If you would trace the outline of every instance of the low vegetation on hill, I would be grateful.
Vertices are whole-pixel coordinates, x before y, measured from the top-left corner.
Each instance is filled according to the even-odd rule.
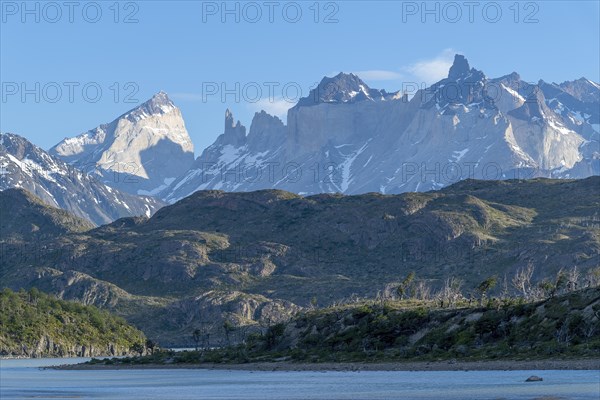
[[[60,300],[34,289],[27,291],[14,292],[8,289],[0,290],[0,356],[18,357],[109,356],[144,353],[147,340],[142,332],[127,324],[124,319],[112,315],[93,306],[87,306],[74,302]]]
[[[488,301],[481,305],[461,301],[455,305],[442,308],[436,303],[411,300],[385,301],[364,301],[301,313],[287,323],[274,324],[262,332],[248,335],[243,344],[216,349],[204,348],[189,352],[159,351],[150,356],[106,361],[93,361],[110,364],[181,363],[233,363],[286,361],[301,362],[403,361],[414,360],[460,360],[592,358],[600,358],[600,287],[569,292],[540,301],[527,302],[520,298],[504,299],[500,301]]]

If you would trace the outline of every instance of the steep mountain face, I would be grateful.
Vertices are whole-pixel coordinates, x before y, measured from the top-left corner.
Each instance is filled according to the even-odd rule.
[[[599,146],[600,128],[600,85],[583,78],[573,81],[564,82],[559,85],[554,83],[550,84],[540,81],[539,86],[545,97],[547,106],[557,115],[561,117],[560,121],[570,131],[577,132],[584,141],[579,147],[580,155],[580,160],[574,164],[570,171],[561,171],[561,175],[581,176],[598,174],[600,170],[600,150]],[[558,130],[563,133],[563,129]]]
[[[110,123],[105,124],[73,138],[66,138],[51,149],[50,153],[83,170],[95,173],[108,185],[133,194],[152,195],[165,187],[188,169],[194,160],[192,143],[187,131],[180,111],[164,92],[159,92],[148,101],[126,113]]]
[[[141,215],[151,216],[154,212],[165,204],[161,201],[151,197],[131,195],[112,188],[102,183],[95,178],[67,164],[61,160],[49,154],[18,135],[7,133],[0,133],[0,190],[16,188],[24,189],[34,194],[46,204],[67,210],[76,216],[86,219],[97,225],[105,224],[122,217]]]
[[[600,177],[591,177],[584,180],[550,180],[546,179],[491,181],[466,180],[435,192],[386,195],[374,193],[354,196],[323,194],[304,197],[289,192],[270,190],[242,193],[201,191],[159,211],[150,218],[125,218],[84,233],[69,233],[35,242],[3,242],[0,264],[0,280],[10,288],[36,287],[63,297],[113,309],[152,337],[171,344],[189,344],[190,331],[210,321],[220,327],[225,319],[237,325],[250,325],[285,319],[316,297],[321,306],[353,296],[371,296],[394,285],[411,271],[435,289],[449,276],[460,277],[467,292],[489,275],[512,278],[518,269],[531,264],[535,267],[534,282],[553,275],[561,268],[577,267],[583,276],[600,262],[600,236],[598,232],[600,197]]]
[[[600,85],[587,79],[582,77],[582,78],[572,81],[568,81],[564,82],[559,85],[564,91],[580,101],[590,103],[600,103],[600,93],[598,90],[600,89]]]
[[[263,112],[255,115],[247,135],[245,127],[227,111],[224,133],[198,157],[189,170],[160,192],[160,197],[170,202],[179,200],[198,190],[246,191],[273,188],[304,194],[331,192],[354,194],[370,192],[397,193],[438,189],[463,179],[501,179],[543,177],[574,178],[600,174],[600,110],[599,106],[600,86],[585,79],[559,84],[527,84],[516,72],[493,80],[471,66],[463,56],[457,55],[447,77],[428,88],[420,90],[409,100],[406,95],[371,89],[355,75],[342,73],[332,78],[324,78],[318,86],[288,111],[287,125]]]

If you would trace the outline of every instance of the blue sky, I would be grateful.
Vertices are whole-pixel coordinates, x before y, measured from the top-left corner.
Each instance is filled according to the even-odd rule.
[[[600,10],[598,1],[551,1],[529,2],[478,2],[470,9],[461,2],[428,2],[424,10],[422,2],[368,2],[358,1],[316,2],[228,2],[225,16],[222,2],[172,1],[106,2],[75,2],[71,9],[61,2],[27,2],[27,10],[22,7],[23,2],[1,1],[0,69],[2,88],[0,130],[21,134],[46,149],[65,137],[76,135],[114,118],[161,90],[166,91],[181,109],[198,154],[223,131],[224,112],[227,107],[248,127],[255,111],[263,109],[283,116],[300,89],[303,95],[324,76],[342,71],[357,73],[372,87],[393,91],[401,89],[406,82],[433,83],[446,74],[454,52],[464,54],[472,65],[494,78],[517,70],[525,81],[535,82],[539,79],[560,82],[584,76],[596,82],[600,81]],[[222,88],[230,91],[222,101]],[[23,88],[30,91],[23,99]]]

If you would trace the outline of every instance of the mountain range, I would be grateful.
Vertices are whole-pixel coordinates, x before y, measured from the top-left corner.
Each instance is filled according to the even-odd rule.
[[[464,56],[457,54],[446,78],[413,94],[372,89],[356,75],[344,73],[322,79],[320,84],[288,111],[287,123],[263,111],[256,113],[248,129],[227,109],[223,133],[194,160],[194,148],[180,111],[164,92],[159,92],[146,102],[115,119],[77,136],[64,139],[46,152],[14,134],[4,134],[0,148],[2,182],[0,188],[22,187],[34,193],[47,203],[70,211],[99,225],[125,216],[150,215],[166,203],[173,203],[200,190],[251,191],[265,189],[279,189],[303,195],[323,193],[359,194],[373,192],[388,194],[437,190],[464,179],[581,178],[600,174],[600,85],[584,78],[559,84],[540,81],[535,84],[524,82],[516,72],[497,78],[488,78],[483,72],[471,67]]]
[[[328,305],[351,298],[389,292],[411,271],[435,291],[449,276],[459,277],[470,290],[490,275],[508,279],[528,265],[534,266],[533,283],[551,278],[562,268],[577,267],[583,274],[599,265],[600,85],[583,78],[565,83],[525,83],[517,73],[490,79],[457,54],[446,79],[411,95],[369,88],[357,75],[341,73],[327,78],[288,111],[287,123],[263,111],[255,114],[249,130],[227,109],[223,133],[196,158],[181,112],[163,91],[111,122],[61,142],[47,152],[14,133],[0,133],[0,281],[12,289],[36,287],[56,296],[113,310],[162,344],[189,344],[189,332],[202,324],[230,322],[236,325],[268,324],[288,318],[304,307]]]
[[[302,194],[333,192],[356,194],[371,192],[398,193],[439,189],[462,179],[513,179],[539,177],[579,178],[600,174],[600,85],[583,78],[555,85],[540,81],[536,84],[525,83],[516,72],[493,80],[471,66],[463,56],[457,54],[447,77],[430,87],[419,90],[411,98],[400,92],[392,93],[370,88],[357,75],[341,73],[332,78],[324,78],[317,87],[287,112],[287,126],[279,119],[264,112],[256,113],[248,130],[227,111],[223,134],[197,158],[192,167],[158,194],[168,202],[179,200],[198,190],[212,189],[242,191],[275,188]]]
[[[93,174],[89,174],[71,166],[62,160],[52,155],[18,135],[7,133],[0,133],[0,190],[15,188],[24,189],[38,197],[46,204],[64,209],[97,225],[109,223],[121,217],[136,215],[143,215],[150,216],[165,204],[161,200],[148,196],[138,196],[120,191],[96,179]],[[2,219],[11,218],[12,214],[3,214]]]

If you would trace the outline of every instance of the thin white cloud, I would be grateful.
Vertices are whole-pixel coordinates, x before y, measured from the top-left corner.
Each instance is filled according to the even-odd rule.
[[[285,121],[287,117],[287,111],[296,104],[283,98],[273,98],[271,99],[267,98],[265,99],[261,99],[258,101],[249,105],[253,110],[258,112],[263,110],[269,114],[276,116]]]
[[[400,68],[396,71],[390,70],[380,70],[376,69],[352,72],[367,81],[402,81],[402,85],[395,90],[404,90],[405,83],[411,90],[414,89],[413,83],[417,83],[419,87],[424,86],[429,86],[446,77],[451,66],[455,55],[457,51],[451,48],[444,50],[433,58],[421,60],[409,65]],[[263,110],[272,115],[277,116],[283,120],[287,117],[287,111],[296,104],[295,103],[280,97],[274,99],[270,98],[261,99],[248,105],[251,110],[255,111],[259,111]],[[185,93],[181,92],[171,94],[170,97],[176,100],[189,101],[205,101],[200,93]],[[333,72],[326,76],[335,76],[338,72]],[[316,86],[316,82],[312,87]]]
[[[362,79],[366,80],[377,81],[385,81],[398,80],[402,78],[402,76],[399,72],[386,70],[367,70],[365,71],[359,71],[353,72],[357,75]]]
[[[424,60],[419,61],[404,68],[409,73],[419,81],[424,82],[428,85],[430,85],[442,79],[447,77],[450,68],[453,62],[454,55],[457,54],[455,50],[450,48],[443,51],[432,59]]]

